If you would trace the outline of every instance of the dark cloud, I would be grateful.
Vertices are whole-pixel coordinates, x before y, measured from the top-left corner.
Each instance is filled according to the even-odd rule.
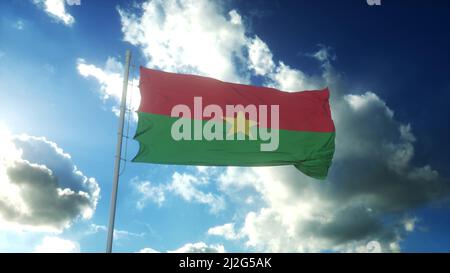
[[[69,155],[64,153],[56,144],[43,138],[22,135],[12,139],[11,143],[21,153],[21,157],[9,161],[2,161],[1,169],[4,173],[5,181],[1,181],[2,187],[14,187],[18,189],[8,195],[0,197],[0,215],[5,221],[25,226],[57,230],[61,230],[78,217],[89,218],[95,209],[99,196],[99,188],[95,179],[84,176],[73,164]]]

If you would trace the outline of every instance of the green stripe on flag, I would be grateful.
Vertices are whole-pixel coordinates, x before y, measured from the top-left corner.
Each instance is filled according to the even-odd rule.
[[[279,130],[279,145],[276,151],[261,151],[261,144],[270,141],[254,140],[186,140],[175,141],[171,135],[172,124],[179,118],[162,115],[139,112],[139,120],[135,138],[140,144],[139,152],[133,160],[135,162],[141,162],[165,164],[216,166],[259,166],[292,165],[307,175],[319,179],[325,179],[334,154],[335,132],[310,132],[283,130]],[[203,120],[203,126],[207,121]]]

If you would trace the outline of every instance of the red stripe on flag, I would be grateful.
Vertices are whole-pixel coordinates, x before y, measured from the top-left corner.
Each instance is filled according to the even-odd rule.
[[[226,105],[241,105],[246,106],[252,104],[257,106],[262,105],[268,105],[270,114],[270,105],[279,105],[279,129],[300,131],[319,132],[334,132],[335,128],[331,116],[328,87],[323,90],[294,92],[290,93],[271,88],[229,83],[206,77],[191,75],[170,73],[140,67],[140,81],[141,103],[138,111],[170,116],[172,108],[178,104],[187,105],[194,113],[194,97],[202,97],[203,109],[206,105],[213,104],[219,105],[225,113]]]

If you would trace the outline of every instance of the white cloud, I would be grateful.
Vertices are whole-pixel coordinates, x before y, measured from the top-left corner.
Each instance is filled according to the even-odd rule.
[[[292,68],[281,61],[277,64],[273,61],[273,55],[266,43],[257,36],[254,38],[248,38],[248,69],[254,72],[255,75],[264,76],[266,80],[265,85],[277,88],[281,90],[290,92],[294,91],[311,90],[323,88],[321,85],[320,79],[307,75],[300,70]],[[329,56],[326,49],[320,49],[314,56],[320,56],[320,60],[324,62],[329,62],[328,58]]]
[[[76,218],[90,219],[94,212],[99,198],[100,190],[98,184],[94,178],[85,176],[73,163],[69,154],[65,153],[57,144],[42,137],[35,137],[26,135],[12,136],[5,130],[0,130],[0,221],[3,226],[10,226],[15,229],[25,229],[47,231],[60,231],[69,226]]]
[[[148,66],[167,71],[199,74],[233,82],[248,82],[246,75],[237,69],[236,62],[244,62],[243,53],[246,48],[245,28],[239,15],[234,9],[225,15],[221,14],[220,8],[216,3],[205,0],[192,1],[156,0],[144,2],[140,7],[142,15],[138,16],[123,9],[119,9],[125,41],[139,47],[148,61]]]
[[[320,47],[320,49],[316,52],[312,54],[310,54],[310,56],[316,59],[324,65],[324,67],[325,67],[331,64],[329,63],[337,58],[336,57],[335,55],[331,53],[331,48],[323,45],[319,45]]]
[[[77,61],[77,69],[80,75],[86,78],[93,78],[100,84],[100,92],[101,98],[105,101],[111,98],[115,103],[112,110],[117,116],[119,112],[118,106],[121,100],[123,83],[123,65],[118,61],[115,58],[109,57],[106,62],[103,68],[101,68],[92,64],[87,64],[85,60],[80,57]],[[140,103],[140,94],[138,88],[138,79],[134,78],[132,74],[130,74],[130,80],[127,91],[127,105],[133,112],[133,116],[134,120],[138,120],[135,112],[138,108]],[[131,68],[130,73],[134,71]]]
[[[35,247],[34,252],[39,253],[76,253],[80,252],[80,247],[78,243],[70,240],[59,238],[61,237],[49,236],[45,236],[40,244]]]
[[[357,246],[349,249],[349,252],[364,253],[381,253],[383,252],[383,248],[379,242],[377,241],[370,241],[365,245]],[[391,251],[394,252],[396,251]]]
[[[370,107],[371,103],[373,105],[379,105],[379,107],[384,108],[384,112],[388,117],[392,118],[394,114],[392,110],[387,107],[385,102],[380,99],[375,93],[371,92],[366,92],[365,94],[361,95],[356,95],[348,94],[350,95],[345,95],[344,99],[348,102],[350,107],[355,111],[358,111],[365,108]],[[403,128],[403,124],[402,127],[400,128]]]
[[[419,220],[415,217],[408,217],[410,218],[405,218],[403,221],[403,223],[405,231],[409,232],[413,232],[415,230],[416,224],[418,221]]]
[[[312,55],[316,58],[316,59],[323,62],[323,61],[327,61],[329,58],[328,51],[322,48],[323,49],[321,49]]]
[[[210,213],[217,213],[225,208],[225,202],[223,197],[209,192],[205,192],[199,189],[203,186],[206,186],[209,182],[207,176],[202,176],[200,171],[196,177],[186,173],[181,173],[175,172],[172,177],[172,181],[167,184],[152,185],[151,181],[139,181],[136,177],[132,182],[136,191],[139,196],[136,206],[139,210],[143,208],[151,201],[156,203],[161,206],[166,199],[167,192],[181,197],[184,201],[196,203],[204,204],[210,207]]]
[[[122,85],[123,79],[121,74],[122,68],[122,64],[114,58],[109,57],[103,69],[91,64],[87,64],[84,59],[77,59],[77,67],[79,74],[85,77],[92,77],[98,81],[101,85],[102,97],[103,99],[107,99],[111,97],[119,102],[121,97],[122,91]]]
[[[146,234],[144,233],[136,233],[125,230],[122,230],[114,229],[114,240],[119,240],[132,237],[142,237]],[[88,230],[87,234],[94,234],[100,232],[105,232],[107,231],[107,227],[103,225],[101,225],[91,224],[89,227],[89,232]]]
[[[225,253],[226,251],[223,245],[219,244],[208,244],[204,242],[197,242],[195,243],[188,243],[175,250],[168,250],[167,253]],[[137,252],[139,253],[160,253],[160,251],[148,247],[142,249]]]
[[[42,8],[48,14],[54,18],[58,21],[63,23],[68,26],[72,25],[75,21],[74,17],[67,12],[66,9],[66,2],[63,0],[33,0],[34,3],[38,6]],[[73,4],[78,2],[80,5],[79,1],[68,1],[69,5],[73,5]]]
[[[208,183],[206,180],[198,179],[198,178],[188,174],[182,174],[175,172],[172,178],[172,182],[169,186],[169,190],[183,198],[185,200],[209,205],[212,213],[216,213],[219,211],[224,209],[225,204],[223,198],[220,197],[211,193],[205,193],[202,191],[198,190],[196,186]]]
[[[316,90],[322,88],[317,81],[313,78],[308,76],[300,70],[292,68],[280,61],[276,68],[275,72],[265,75],[268,77],[268,85],[272,86],[281,90],[290,92],[291,91]]]
[[[249,68],[254,70],[256,75],[266,75],[270,73],[274,70],[275,66],[272,58],[272,54],[269,49],[266,43],[265,43],[257,36],[253,39],[252,39],[248,47],[249,61]]]
[[[188,243],[177,249],[176,250],[168,251],[168,253],[224,253],[226,252],[224,246],[220,244],[215,244],[209,245],[203,242],[198,242],[196,243]]]
[[[210,174],[215,172],[217,169],[217,167],[213,166],[195,166],[196,171],[201,175],[205,176],[205,175],[209,176]]]
[[[210,228],[207,232],[210,235],[221,236],[228,240],[235,240],[239,238],[239,235],[235,232],[234,223],[228,223],[223,225]]]
[[[139,249],[138,253],[158,253],[160,252],[152,248],[145,248],[140,250]]]
[[[143,209],[149,201],[151,201],[161,206],[165,200],[165,187],[161,185],[155,186],[154,187],[150,181],[143,181],[135,182],[137,181],[133,182],[132,182],[136,191],[137,191],[140,197],[139,198],[136,204],[137,208],[139,209]]]

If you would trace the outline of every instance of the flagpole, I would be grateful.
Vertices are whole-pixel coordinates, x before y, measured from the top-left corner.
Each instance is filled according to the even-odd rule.
[[[127,90],[129,74],[131,54],[130,50],[126,50],[126,56],[125,65],[123,81],[123,87],[121,100],[118,131],[117,138],[116,152],[114,168],[113,186],[112,188],[110,208],[109,218],[106,253],[111,253],[112,249],[114,229],[117,195],[119,178],[119,174],[121,159],[121,155],[123,135],[124,121],[125,114],[126,108]]]

